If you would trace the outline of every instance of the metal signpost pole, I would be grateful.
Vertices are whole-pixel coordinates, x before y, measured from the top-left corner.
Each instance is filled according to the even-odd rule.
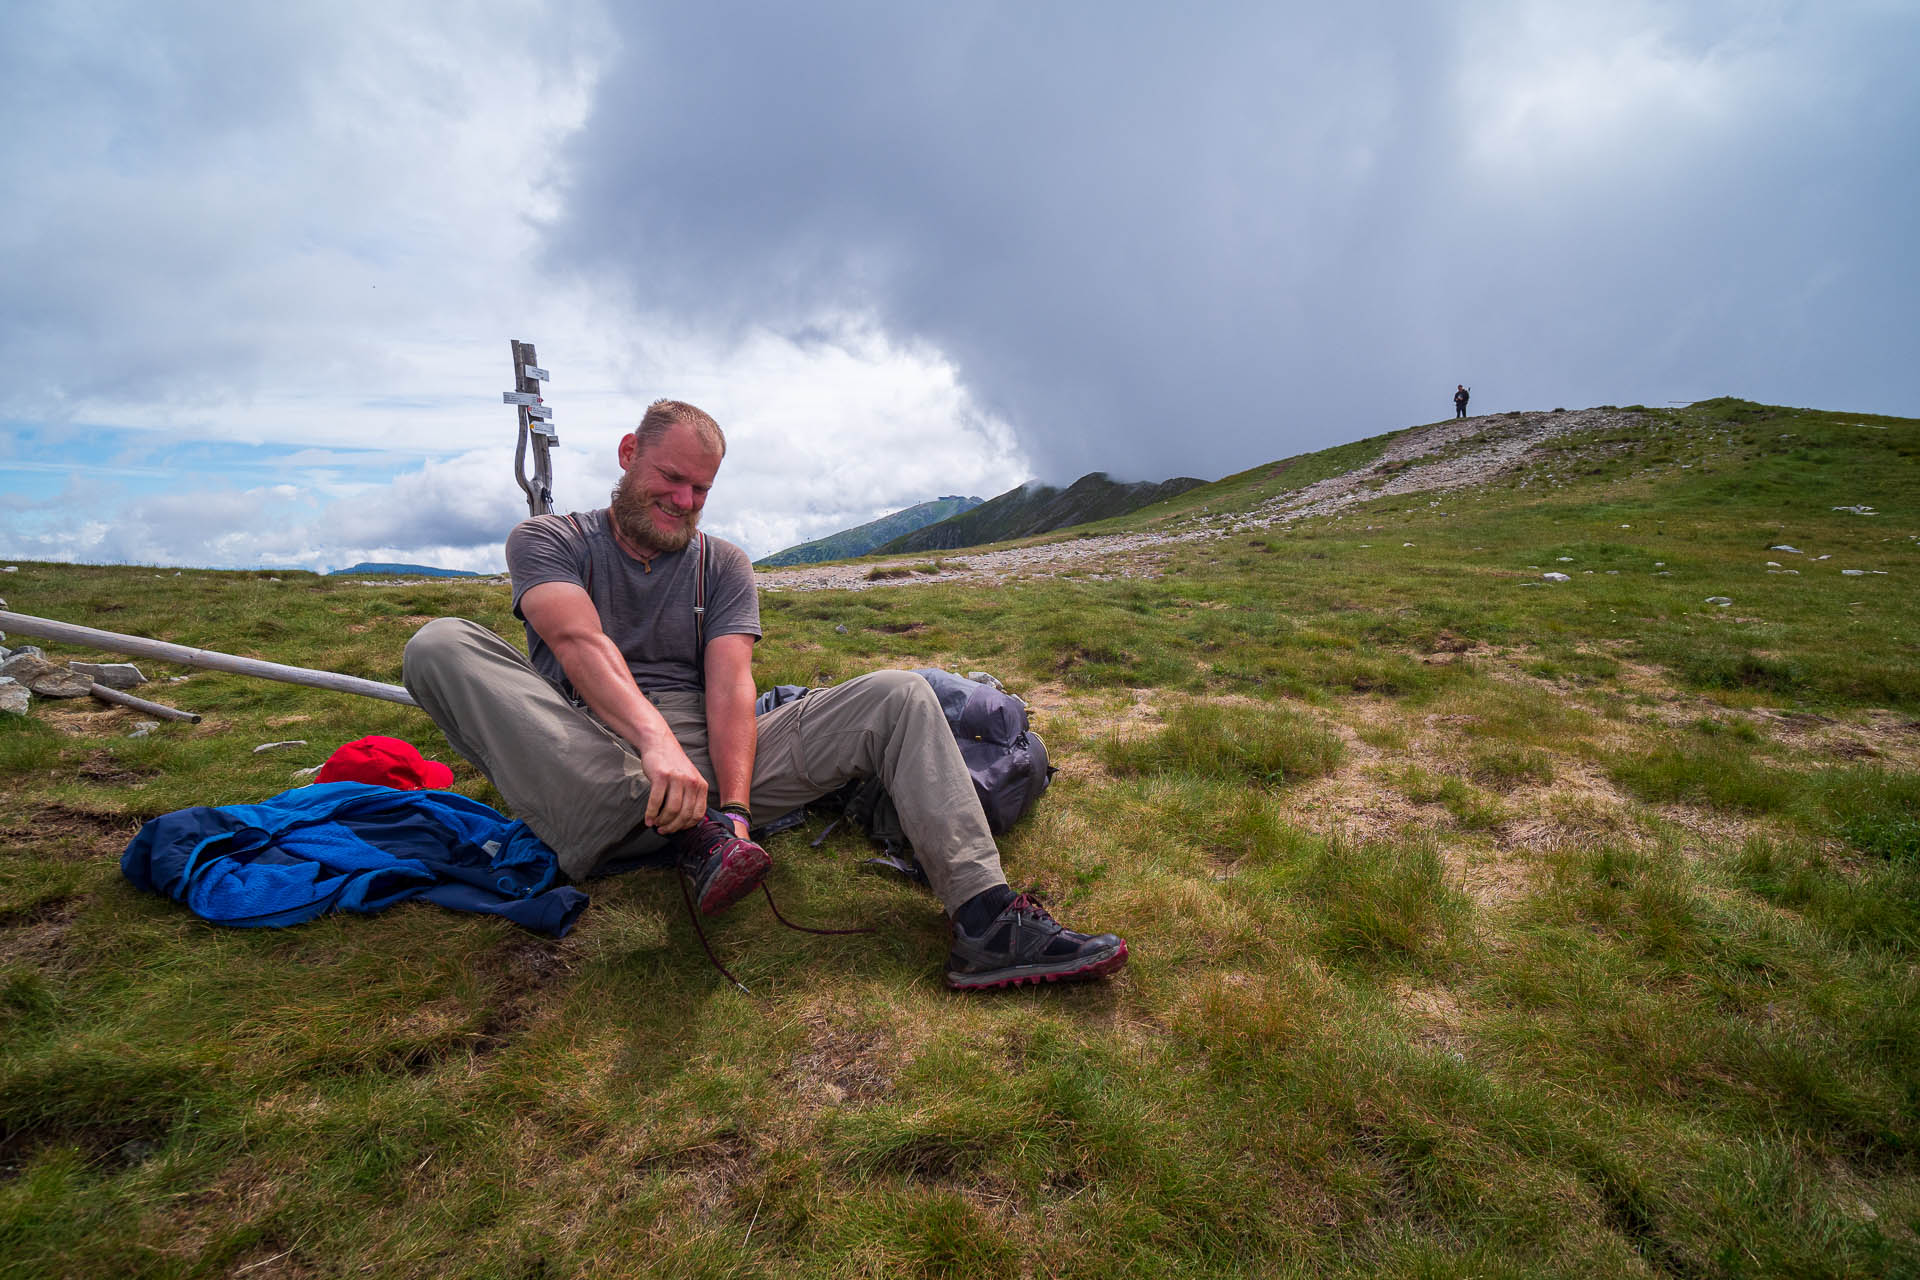
[[[544,405],[540,394],[542,382],[548,379],[548,371],[538,366],[534,344],[510,340],[516,389],[503,393],[503,402],[517,406],[518,432],[515,460],[516,480],[527,497],[530,516],[552,513],[552,476],[549,450],[559,443],[552,419],[552,411]],[[534,473],[530,481],[525,472],[525,458],[530,438],[534,456]]]

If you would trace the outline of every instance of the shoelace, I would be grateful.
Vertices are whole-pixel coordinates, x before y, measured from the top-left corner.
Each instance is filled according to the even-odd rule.
[[[715,969],[733,985],[747,995],[753,996],[753,992],[736,978],[717,958],[706,936],[688,886],[688,876],[676,873],[690,921],[708,959]],[[770,910],[778,922],[790,930],[822,936],[865,934],[877,932],[871,927],[831,929],[800,925],[787,920],[779,910],[768,887],[763,880],[760,886]]]

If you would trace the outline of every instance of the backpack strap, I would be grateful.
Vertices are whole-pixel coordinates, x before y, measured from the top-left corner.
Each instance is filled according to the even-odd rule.
[[[707,541],[703,532],[696,532],[695,536],[698,543],[698,565],[695,588],[694,621],[695,620],[697,665],[701,672],[701,682],[704,687],[704,622],[708,560]]]
[[[696,531],[698,567],[695,584],[694,621],[696,636],[696,652],[694,664],[699,682],[703,690],[705,684],[704,661],[704,630],[709,556],[707,540],[703,532]],[[589,546],[585,564],[585,588],[591,597],[593,581],[592,554]],[[583,526],[575,514],[570,512],[565,516],[585,543],[587,536]]]
[[[587,544],[587,538],[584,528],[574,513],[568,512],[565,517],[573,526],[581,538],[587,552],[585,559],[585,587],[590,597],[592,589],[592,567],[591,548]]]

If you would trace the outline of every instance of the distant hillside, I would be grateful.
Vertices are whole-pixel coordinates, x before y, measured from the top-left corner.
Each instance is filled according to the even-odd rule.
[[[881,545],[927,526],[981,507],[983,498],[952,495],[916,505],[871,522],[777,552],[756,562],[756,567],[769,568],[850,558],[865,555]]]
[[[382,575],[438,577],[455,578],[480,576],[472,572],[419,565],[414,564],[362,562],[349,567],[331,571],[328,576],[359,575]]]
[[[1034,483],[1012,490],[957,516],[919,529],[872,549],[880,553],[898,553],[953,549],[1031,536],[1074,525],[1119,516],[1179,494],[1206,483],[1193,477],[1179,477],[1161,482],[1120,483],[1097,471],[1082,477],[1065,490]]]

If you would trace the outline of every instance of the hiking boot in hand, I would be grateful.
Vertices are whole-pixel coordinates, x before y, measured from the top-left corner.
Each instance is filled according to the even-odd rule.
[[[947,982],[952,989],[968,990],[1007,987],[1028,983],[1081,980],[1104,976],[1124,966],[1128,953],[1125,941],[1110,933],[1091,936],[1064,928],[1029,894],[1016,896],[978,935],[969,934],[956,922],[953,927],[953,943],[948,962]]]
[[[758,845],[736,834],[730,825],[704,816],[695,827],[666,837],[676,853],[680,869],[690,878],[697,910],[703,915],[713,915],[728,908],[760,884],[770,869],[770,856]]]

